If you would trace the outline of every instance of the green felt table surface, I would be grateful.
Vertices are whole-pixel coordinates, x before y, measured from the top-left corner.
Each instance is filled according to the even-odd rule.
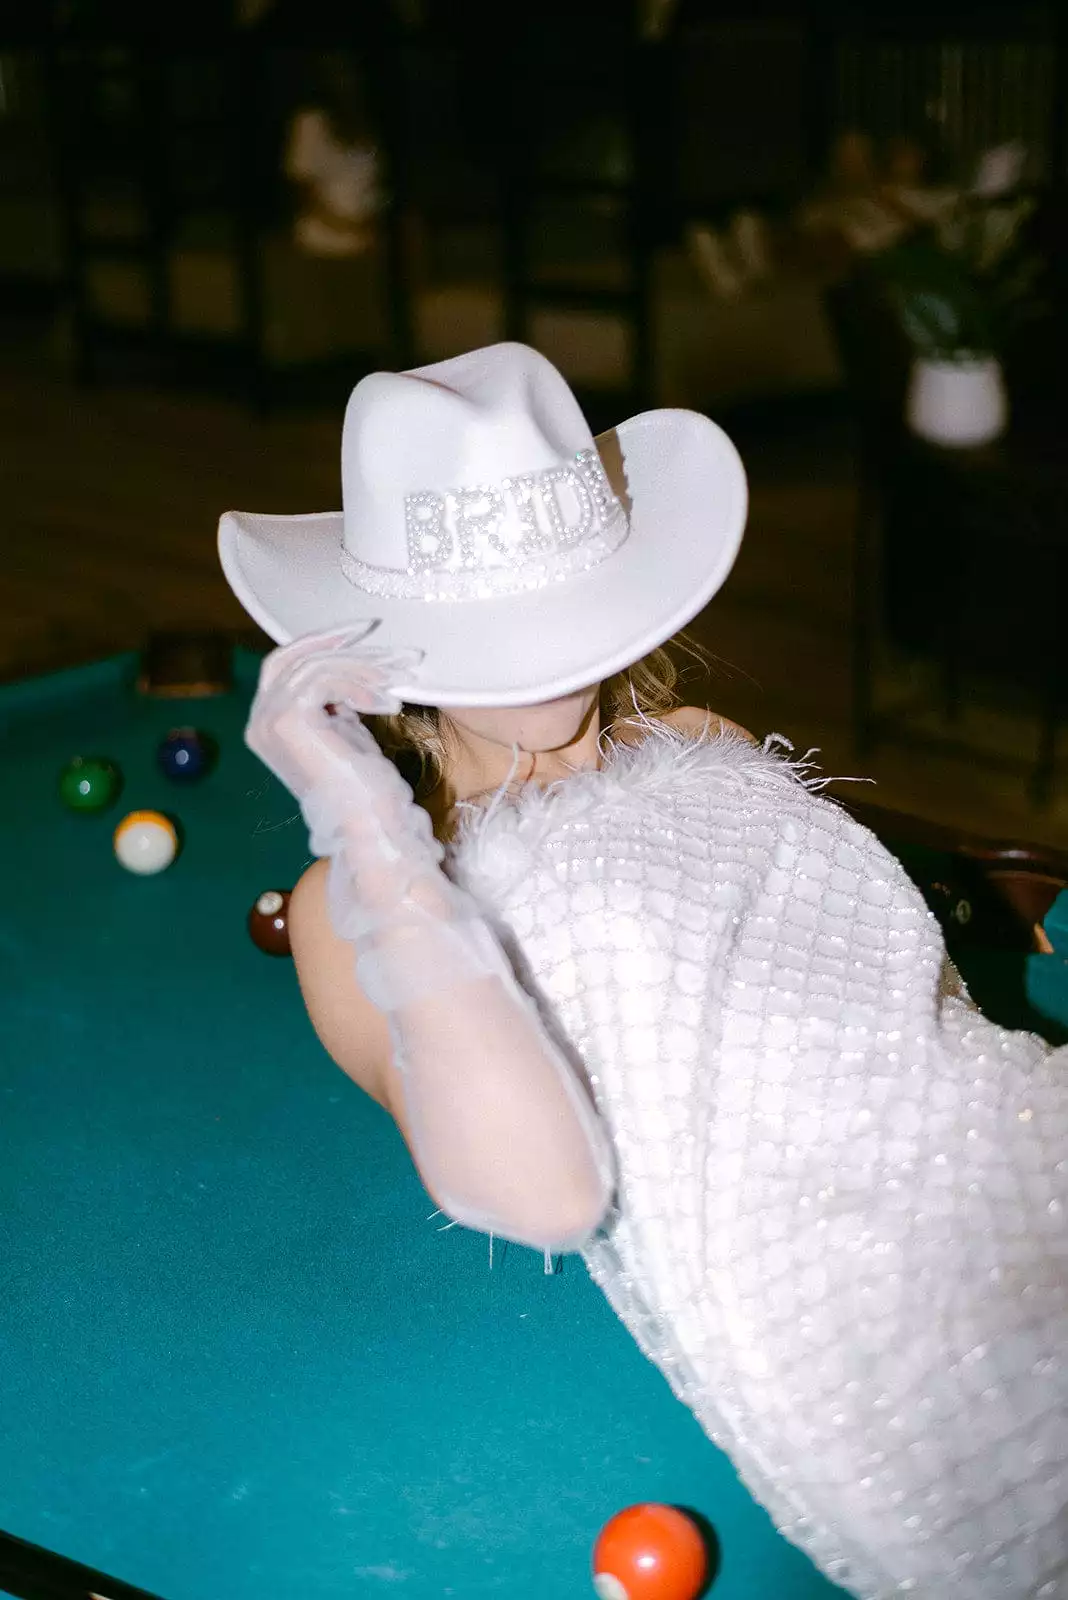
[[[267,958],[247,940],[244,916],[260,889],[291,886],[307,861],[305,831],[288,796],[263,774],[240,740],[256,659],[240,656],[234,694],[179,705],[138,696],[132,656],[0,691],[0,1529],[173,1600],[338,1600],[352,1596],[528,1596],[556,1600],[589,1595],[589,1549],[603,1521],[627,1504],[651,1498],[694,1508],[714,1525],[721,1550],[715,1600],[826,1600],[838,1593],[783,1539],[628,1336],[573,1255],[548,1276],[537,1253],[498,1245],[491,1271],[485,1237],[440,1226],[391,1120],[333,1066],[310,1032],[290,961]],[[146,806],[177,813],[186,836],[182,856],[164,875],[137,879],[115,864],[109,837],[123,811]],[[109,755],[124,769],[125,793],[109,814],[70,815],[56,799],[57,771],[74,753]],[[176,722],[203,726],[221,745],[218,768],[197,787],[173,787],[154,767],[156,741]]]

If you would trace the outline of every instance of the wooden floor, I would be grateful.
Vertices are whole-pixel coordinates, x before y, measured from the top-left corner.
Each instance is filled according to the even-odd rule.
[[[340,415],[281,415],[259,421],[237,403],[125,389],[78,392],[40,338],[8,341],[0,372],[2,532],[0,542],[0,678],[18,677],[139,645],[152,628],[188,625],[240,631],[249,626],[221,577],[214,554],[218,513],[231,506],[284,513],[333,509],[339,504]],[[888,743],[861,764],[849,741],[850,540],[855,494],[848,430],[825,420],[777,436],[742,440],[751,476],[752,508],[747,538],[735,573],[692,630],[721,662],[708,693],[712,705],[757,732],[780,731],[803,750],[818,745],[829,773],[874,776],[878,786],[867,795],[883,804],[983,834],[1068,846],[1068,773],[1054,803],[1040,812],[1026,798],[1026,771],[1010,764],[1033,749],[1035,733],[1027,709],[998,713],[975,704],[965,717],[964,736],[984,743],[985,754],[951,756]],[[703,685],[694,683],[689,697],[704,699]]]

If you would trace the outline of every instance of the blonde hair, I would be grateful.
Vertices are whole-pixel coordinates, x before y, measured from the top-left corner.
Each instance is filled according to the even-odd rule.
[[[602,729],[608,731],[617,724],[645,716],[658,717],[682,703],[677,688],[682,672],[674,656],[682,655],[698,663],[704,672],[709,659],[704,649],[685,633],[679,633],[663,647],[657,648],[632,665],[606,679],[600,686],[600,717]],[[408,770],[418,761],[418,772],[407,772],[421,798],[431,794],[441,783],[447,770],[448,750],[440,712],[435,708],[406,703],[399,714],[367,719],[382,749]]]

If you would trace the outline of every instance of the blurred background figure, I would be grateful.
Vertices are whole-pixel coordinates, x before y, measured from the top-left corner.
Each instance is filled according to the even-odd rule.
[[[310,55],[308,103],[295,112],[289,123],[283,169],[296,188],[294,243],[309,254],[329,257],[361,255],[376,244],[375,220],[382,207],[380,156],[375,144],[366,78],[357,59],[342,50]]]
[[[60,0],[29,15],[10,4],[0,16],[0,398],[13,477],[6,490],[14,592],[0,601],[0,673],[13,678],[138,642],[160,625],[243,626],[214,567],[213,530],[220,507],[260,502],[280,510],[339,502],[335,425],[349,390],[366,371],[426,363],[507,337],[536,344],[563,370],[598,428],[653,404],[709,412],[738,438],[754,486],[750,532],[738,570],[696,629],[721,664],[714,702],[742,723],[821,745],[833,770],[874,774],[887,802],[957,826],[1068,843],[1068,802],[1056,750],[1065,697],[1064,651],[1064,279],[1068,48],[1058,6],[846,9],[824,0],[725,10],[700,0],[578,0],[484,14],[455,0],[372,0],[356,8],[278,0],[197,0],[163,41],[139,9],[119,0]]]

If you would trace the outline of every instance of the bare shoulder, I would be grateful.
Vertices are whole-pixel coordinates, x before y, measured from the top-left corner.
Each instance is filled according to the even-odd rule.
[[[294,889],[289,906],[290,940],[301,993],[312,1023],[323,1046],[342,1070],[384,1107],[396,1114],[388,1024],[382,1014],[366,997],[356,978],[353,945],[337,935],[330,920],[327,898],[328,860],[318,860],[306,870]]]
[[[709,709],[690,706],[681,706],[663,714],[658,720],[688,735],[696,737],[707,733],[713,737],[725,732],[739,735],[752,743],[758,742],[750,732],[732,721]]]

